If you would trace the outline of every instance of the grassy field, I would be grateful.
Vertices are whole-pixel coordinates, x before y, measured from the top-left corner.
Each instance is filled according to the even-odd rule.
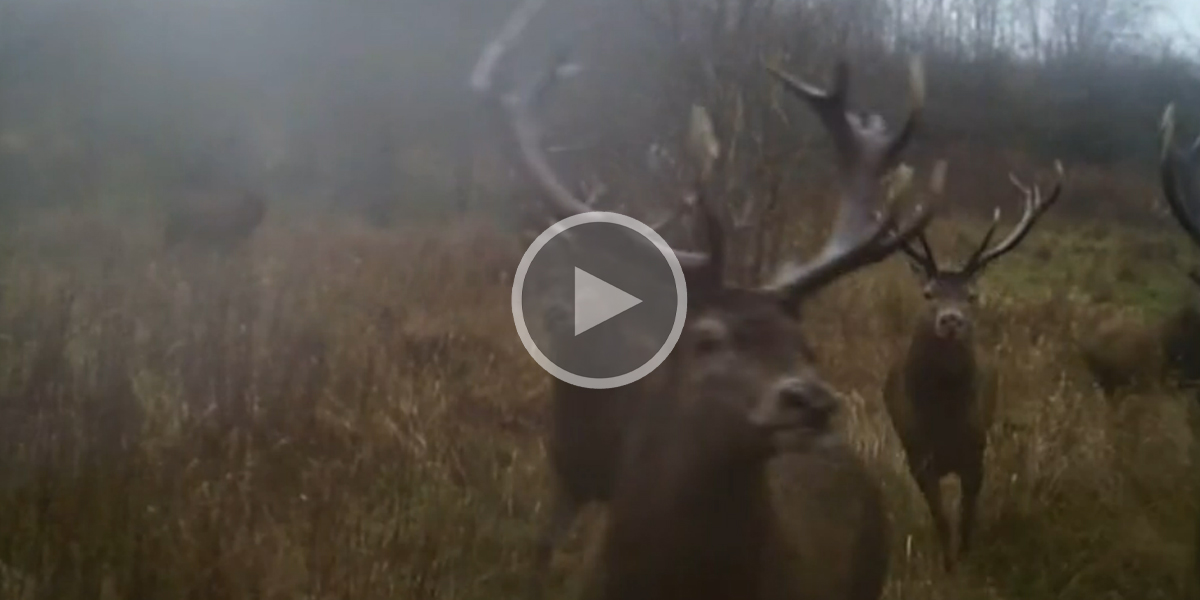
[[[478,222],[419,224],[382,231],[339,222],[270,222],[242,252],[225,258],[190,253],[162,256],[154,230],[81,214],[47,214],[23,224],[4,251],[0,311],[0,598],[208,598],[499,599],[521,593],[529,578],[534,537],[545,516],[549,482],[542,443],[548,378],[526,354],[512,330],[508,278],[521,250],[516,238]],[[806,316],[825,371],[846,398],[845,430],[884,483],[895,544],[886,598],[924,600],[1167,599],[1185,596],[1197,491],[1192,465],[1192,406],[1181,392],[1151,389],[1108,402],[1090,384],[1075,353],[1075,336],[1116,310],[1153,319],[1188,297],[1183,236],[1048,222],[1023,247],[990,271],[983,286],[982,339],[1001,367],[1001,409],[991,436],[977,550],[954,576],[943,575],[926,508],[910,480],[878,394],[887,364],[903,346],[911,318],[921,307],[917,286],[899,258],[852,277],[809,304]],[[552,586],[567,595],[580,581],[602,517],[591,513],[555,562]],[[935,240],[944,255],[964,256],[971,238],[940,224]]]

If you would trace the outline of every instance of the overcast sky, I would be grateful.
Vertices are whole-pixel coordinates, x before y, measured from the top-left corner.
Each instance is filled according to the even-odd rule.
[[[1159,27],[1166,33],[1183,37],[1185,42],[1193,44],[1200,43],[1200,0],[1161,0],[1164,11],[1159,20]]]

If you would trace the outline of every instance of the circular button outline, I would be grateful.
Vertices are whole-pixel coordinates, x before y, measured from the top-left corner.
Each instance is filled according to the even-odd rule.
[[[550,226],[535,239],[525,252],[514,274],[511,302],[513,315],[518,335],[527,351],[542,368],[558,379],[578,387],[593,389],[611,389],[634,383],[652,372],[664,362],[679,340],[686,319],[687,301],[687,290],[683,271],[678,259],[670,246],[654,229],[638,220],[623,214],[603,211],[590,211],[565,218]],[[591,223],[607,223],[626,227],[648,239],[663,256],[669,265],[675,283],[677,304],[673,325],[666,340],[656,354],[638,368],[621,375],[600,378],[583,376],[565,370],[549,359],[537,346],[530,334],[523,313],[523,299],[524,281],[531,263],[541,249],[553,238],[576,226]]]

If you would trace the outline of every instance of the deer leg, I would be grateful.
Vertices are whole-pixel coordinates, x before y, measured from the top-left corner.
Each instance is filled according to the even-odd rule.
[[[561,490],[556,493],[551,511],[550,517],[538,540],[535,559],[537,571],[546,571],[549,567],[553,552],[562,542],[568,534],[583,506],[573,496]]]
[[[959,525],[961,532],[961,543],[959,549],[961,555],[968,553],[970,548],[976,520],[978,498],[982,487],[983,476],[982,465],[978,464],[959,473],[962,493],[960,506]]]
[[[932,469],[925,468],[914,474],[918,485],[929,507],[943,555],[944,567],[948,573],[954,571],[954,557],[949,524],[941,494],[939,478]]]
[[[543,528],[538,538],[535,549],[533,577],[529,583],[530,587],[527,592],[527,597],[531,600],[539,600],[544,597],[554,550],[559,547],[569,532],[582,508],[582,504],[560,487],[554,497],[549,519]]]

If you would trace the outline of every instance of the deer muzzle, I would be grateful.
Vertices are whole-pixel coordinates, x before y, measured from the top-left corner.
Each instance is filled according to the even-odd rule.
[[[934,323],[935,334],[940,338],[954,340],[964,338],[969,330],[970,324],[964,312],[960,309],[956,307],[954,308],[945,308],[938,311]]]

